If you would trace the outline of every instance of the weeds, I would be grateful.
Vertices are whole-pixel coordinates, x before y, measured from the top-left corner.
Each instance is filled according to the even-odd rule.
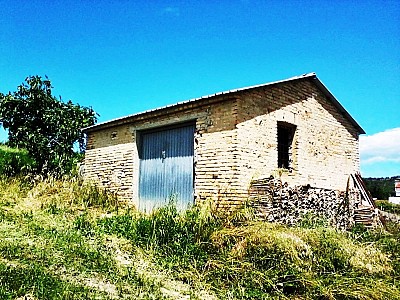
[[[368,231],[363,228],[355,228],[349,233],[339,232],[313,216],[306,216],[299,228],[256,221],[250,208],[244,208],[226,216],[215,211],[209,202],[180,213],[173,204],[158,209],[149,214],[143,214],[133,209],[118,207],[114,196],[76,178],[23,180],[1,178],[0,183],[0,299],[14,299],[25,296],[35,299],[225,299],[399,299],[400,249],[400,228],[394,225],[389,227],[390,231]]]
[[[74,285],[64,281],[57,277],[52,275],[41,266],[36,264],[14,266],[10,265],[0,264],[0,279],[1,277],[0,295],[1,299],[14,299],[29,294],[33,294],[40,299],[87,299],[90,294],[88,289],[84,287]]]
[[[34,182],[21,179],[8,179],[2,178],[0,184],[0,299],[15,299],[29,294],[35,299],[106,299],[117,298],[121,290],[127,295],[140,299],[140,295],[137,291],[135,282],[127,283],[128,279],[123,277],[114,256],[114,252],[106,246],[106,236],[98,232],[95,221],[98,215],[104,213],[104,209],[112,211],[115,197],[77,180],[66,180],[60,181],[48,178],[42,181]],[[158,287],[153,287],[149,293],[156,295],[154,299],[162,298]],[[132,286],[132,290],[126,291],[121,287],[127,285]]]
[[[128,210],[124,214],[99,220],[98,225],[105,233],[114,234],[128,239],[134,244],[160,255],[161,259],[160,262],[168,265],[185,264],[194,261],[198,263],[203,263],[207,256],[208,251],[211,245],[210,238],[215,229],[221,226],[221,220],[203,206],[197,206],[182,213],[179,213],[175,206],[171,204],[153,211],[150,215],[148,215]],[[164,255],[168,253],[173,255]]]
[[[34,160],[30,156],[27,150],[23,149],[13,148],[8,147],[4,145],[0,145],[0,175],[13,176],[23,174],[27,174],[31,172],[36,169],[36,164]]]
[[[349,239],[343,234],[332,229],[323,227],[312,229],[288,228],[281,225],[255,222],[244,227],[222,229],[214,234],[213,239],[219,249],[224,249],[223,256],[229,263],[213,265],[210,266],[211,278],[229,278],[229,284],[227,288],[231,290],[234,286],[243,286],[260,296],[266,297],[266,292],[279,295],[297,293],[315,295],[324,290],[323,286],[328,284],[325,280],[323,284],[319,280],[334,274],[338,281],[345,279],[356,282],[358,277],[364,277],[369,273],[374,273],[378,275],[389,275],[392,269],[386,255],[376,248],[363,247]],[[337,293],[345,292],[336,285],[334,290],[338,289]],[[339,294],[332,294],[332,299],[336,298]],[[393,295],[399,295],[396,290]],[[337,280],[331,283],[336,284]]]

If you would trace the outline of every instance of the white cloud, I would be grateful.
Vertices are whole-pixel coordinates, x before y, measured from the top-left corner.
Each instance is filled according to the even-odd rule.
[[[400,163],[400,158],[390,158],[382,156],[373,156],[362,160],[362,163],[365,164],[375,163],[382,162],[393,162]]]
[[[366,164],[371,164],[381,162],[392,162],[396,163],[400,162],[400,128],[395,128],[387,130],[371,135],[364,136],[360,136],[360,149],[361,163],[365,165]]]

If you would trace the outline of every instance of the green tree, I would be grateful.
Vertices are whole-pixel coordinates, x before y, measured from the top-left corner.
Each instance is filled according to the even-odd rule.
[[[394,196],[395,194],[394,185],[396,177],[393,177],[389,178],[365,178],[363,179],[365,183],[367,188],[370,192],[372,196],[373,197],[378,199],[379,200],[387,200],[389,196]]]
[[[6,95],[0,93],[0,123],[4,128],[8,130],[8,145],[12,147],[25,148],[36,162],[38,173],[51,172],[58,174],[62,173],[75,154],[73,147],[76,142],[79,146],[79,152],[85,151],[85,138],[81,128],[92,125],[97,121],[97,113],[90,107],[84,107],[69,101],[65,103],[53,96],[51,83],[47,76],[45,80],[38,76],[30,76],[25,79],[26,83],[22,83],[15,92],[10,92]]]

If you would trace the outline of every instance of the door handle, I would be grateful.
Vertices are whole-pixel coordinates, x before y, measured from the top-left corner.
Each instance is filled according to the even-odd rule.
[[[164,150],[163,149],[161,154],[162,156],[162,161],[163,163],[166,158],[166,151]]]

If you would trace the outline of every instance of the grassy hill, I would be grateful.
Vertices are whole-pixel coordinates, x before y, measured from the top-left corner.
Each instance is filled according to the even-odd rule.
[[[292,227],[255,221],[250,209],[244,209],[228,217],[220,215],[207,203],[179,214],[172,205],[158,210],[150,215],[145,215],[127,207],[118,207],[115,197],[75,178],[61,180],[21,179],[0,178],[0,299],[400,299],[400,254],[399,231],[396,226],[390,227],[391,233],[380,231],[366,231],[358,227],[347,234],[326,226],[322,220],[305,219],[299,227]]]

